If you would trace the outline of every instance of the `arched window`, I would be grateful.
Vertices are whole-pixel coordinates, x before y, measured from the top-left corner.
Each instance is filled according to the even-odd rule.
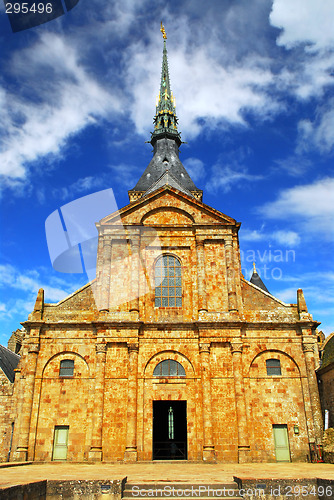
[[[166,360],[161,361],[155,368],[153,372],[153,376],[164,377],[175,376],[184,377],[186,376],[185,371],[182,365],[178,362],[174,360],[170,359],[166,359]]]
[[[281,375],[281,369],[280,360],[278,359],[268,359],[270,360],[266,360],[266,364],[267,374],[269,376],[277,375]]]
[[[181,274],[181,263],[175,256],[165,255],[158,259],[155,265],[155,307],[182,307],[182,297]]]
[[[72,377],[74,373],[74,360],[66,359],[60,361],[60,365],[59,376],[62,377]]]

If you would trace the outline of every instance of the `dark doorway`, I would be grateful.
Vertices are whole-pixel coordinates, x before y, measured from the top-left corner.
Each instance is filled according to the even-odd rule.
[[[153,460],[187,460],[187,422],[186,401],[153,401]]]

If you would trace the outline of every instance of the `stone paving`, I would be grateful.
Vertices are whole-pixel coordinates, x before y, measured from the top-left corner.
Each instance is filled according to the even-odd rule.
[[[312,479],[317,478],[334,480],[334,464],[286,463],[230,464],[216,464],[173,462],[127,463],[115,463],[81,464],[52,462],[54,463],[38,463],[33,463],[8,467],[2,463],[0,469],[0,489],[9,486],[33,482],[45,479],[54,480],[87,480],[120,479],[127,477],[128,482],[137,483],[168,481],[177,483],[182,482],[196,484],[207,484],[228,482],[233,481],[233,475],[243,479],[249,478],[258,479]]]

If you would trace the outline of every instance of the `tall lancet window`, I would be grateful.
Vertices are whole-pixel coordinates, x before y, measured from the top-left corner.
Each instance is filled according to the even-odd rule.
[[[155,265],[155,307],[182,307],[182,303],[181,262],[175,256],[165,255],[158,259]]]

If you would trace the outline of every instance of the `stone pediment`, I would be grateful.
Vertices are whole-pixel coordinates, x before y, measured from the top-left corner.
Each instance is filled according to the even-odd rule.
[[[166,185],[159,189],[129,204],[117,212],[109,215],[100,221],[98,226],[125,224],[152,225],[181,225],[204,224],[214,224],[234,226],[241,226],[234,219],[220,212],[173,187]]]

